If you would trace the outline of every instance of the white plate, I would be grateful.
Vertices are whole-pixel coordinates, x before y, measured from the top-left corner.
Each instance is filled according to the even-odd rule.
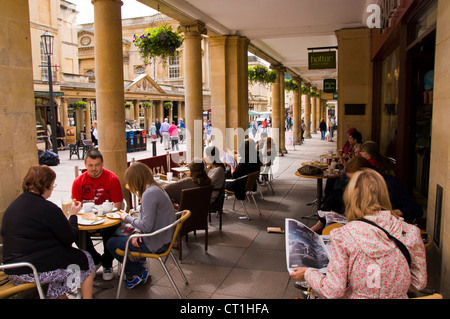
[[[109,218],[115,219],[119,219],[121,218],[119,214],[117,213],[108,213],[105,215]]]
[[[104,218],[99,217],[97,221],[88,220],[83,218],[84,217],[79,217],[78,220],[78,224],[81,225],[89,226],[90,225],[96,225],[100,224],[104,222]]]

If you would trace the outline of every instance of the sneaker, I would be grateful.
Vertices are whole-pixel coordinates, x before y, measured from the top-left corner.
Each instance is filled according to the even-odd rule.
[[[148,275],[148,271],[147,269],[139,276],[135,276],[131,279],[127,279],[127,282],[125,283],[125,287],[129,289],[131,289],[141,283],[145,283],[149,277]]]
[[[131,279],[127,279],[126,284],[125,282],[125,287],[129,289],[131,289],[133,288],[140,283],[141,283],[142,279],[138,276],[135,276]]]
[[[114,278],[114,274],[112,268],[104,268],[103,270],[103,274],[102,276],[103,280],[108,281],[112,280]]]

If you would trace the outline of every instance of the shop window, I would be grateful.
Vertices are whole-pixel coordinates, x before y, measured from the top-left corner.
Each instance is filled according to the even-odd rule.
[[[382,102],[380,135],[380,149],[381,153],[386,155],[395,159],[396,155],[397,131],[398,127],[398,108],[399,86],[399,47],[395,51],[382,62]]]

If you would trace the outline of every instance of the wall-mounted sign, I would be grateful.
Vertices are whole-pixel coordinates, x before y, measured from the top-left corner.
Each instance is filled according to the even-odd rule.
[[[309,52],[308,61],[308,65],[310,70],[319,69],[335,69],[336,67],[336,51],[324,51],[322,52]]]
[[[325,79],[323,85],[325,94],[326,93],[335,93],[336,91],[336,79]]]

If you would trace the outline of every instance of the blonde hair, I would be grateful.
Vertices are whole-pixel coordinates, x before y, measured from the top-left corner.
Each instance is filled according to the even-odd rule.
[[[349,221],[360,219],[367,215],[372,215],[378,211],[387,210],[392,210],[392,208],[387,187],[383,177],[373,169],[364,168],[356,173],[355,172],[347,186],[343,196],[346,209],[346,216]]]
[[[125,173],[125,177],[126,187],[129,191],[137,195],[140,200],[144,192],[148,186],[154,183],[157,185],[154,180],[153,175],[151,170],[148,166],[140,162],[136,162],[129,166]]]

